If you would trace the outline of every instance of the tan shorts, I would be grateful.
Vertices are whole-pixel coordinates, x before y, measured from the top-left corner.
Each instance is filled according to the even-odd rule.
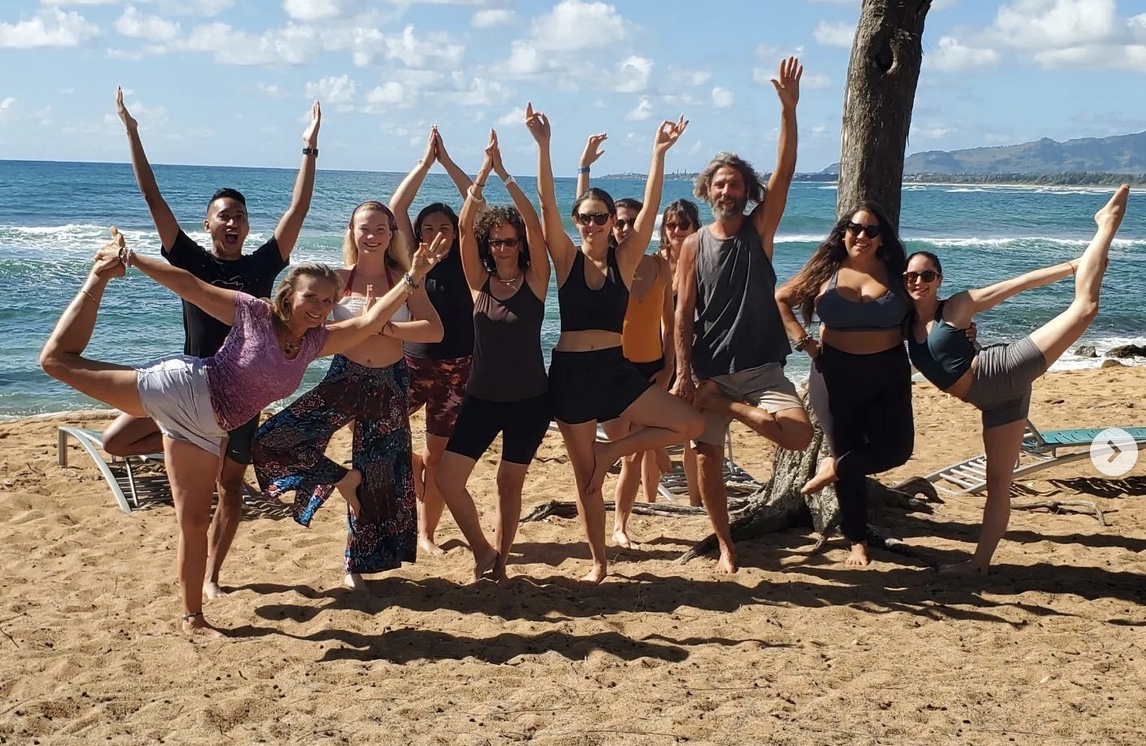
[[[710,380],[717,384],[724,396],[730,400],[744,402],[773,414],[790,408],[802,408],[802,403],[797,394],[794,384],[785,377],[782,364],[769,363],[761,366],[714,377]],[[708,410],[704,411],[705,427],[703,433],[695,442],[723,446],[725,442],[725,433],[732,419]]]

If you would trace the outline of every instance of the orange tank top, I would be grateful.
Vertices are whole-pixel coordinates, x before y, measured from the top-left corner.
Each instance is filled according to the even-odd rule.
[[[622,346],[624,357],[634,363],[647,363],[663,359],[661,324],[664,295],[667,290],[659,270],[652,286],[640,301],[630,292],[622,333]]]

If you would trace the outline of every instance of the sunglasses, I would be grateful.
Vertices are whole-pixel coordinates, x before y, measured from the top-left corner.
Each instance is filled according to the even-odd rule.
[[[939,272],[932,270],[926,270],[921,272],[904,272],[903,277],[908,284],[914,283],[918,280],[928,283],[933,282],[941,276]]]
[[[635,219],[631,218],[618,218],[615,223],[616,227],[622,229],[635,226]]]
[[[610,213],[576,213],[573,218],[579,225],[587,226],[591,223],[601,226],[605,225],[610,216]]]
[[[488,243],[491,249],[497,249],[502,247],[510,249],[516,248],[520,242],[518,238],[507,238],[503,239],[490,239]]]
[[[686,230],[691,227],[691,223],[686,221],[684,222],[674,222],[670,221],[663,224],[666,230]]]
[[[869,238],[877,238],[881,233],[882,227],[878,224],[865,225],[848,221],[847,226],[847,230],[857,237],[865,235]]]

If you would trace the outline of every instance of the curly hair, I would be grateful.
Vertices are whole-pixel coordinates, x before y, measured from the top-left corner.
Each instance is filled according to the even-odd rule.
[[[706,167],[696,178],[694,184],[694,195],[701,200],[711,204],[709,193],[711,182],[715,174],[720,168],[729,167],[739,171],[744,181],[746,189],[746,195],[749,202],[760,203],[764,201],[767,191],[766,183],[761,175],[757,173],[751,165],[734,153],[728,152],[721,152],[716,154]]]
[[[479,257],[489,273],[496,273],[496,266],[489,245],[491,231],[503,225],[512,226],[515,230],[519,241],[518,250],[518,267],[524,271],[531,265],[527,235],[523,219],[517,209],[512,206],[490,206],[481,213],[476,222],[474,231],[478,246]]]
[[[391,234],[391,240],[386,252],[386,263],[389,267],[396,268],[404,272],[410,270],[412,263],[412,252],[405,235],[398,230],[396,220],[391,210],[384,203],[372,200],[361,203],[352,210],[343,242],[343,258],[346,265],[351,266],[357,264],[359,253],[353,229],[355,216],[360,212],[381,212],[387,216]]]
[[[839,268],[847,256],[844,237],[848,224],[856,213],[866,211],[876,216],[881,228],[881,244],[876,254],[884,263],[887,269],[889,289],[897,293],[900,289],[900,278],[906,266],[905,250],[893,224],[889,221],[883,208],[871,201],[864,201],[853,209],[842,213],[826,239],[815,251],[801,270],[784,285],[793,289],[793,307],[799,309],[805,324],[810,323],[814,312],[815,300],[822,286]]]
[[[291,305],[297,282],[300,277],[306,276],[328,281],[333,285],[336,297],[341,296],[342,286],[342,279],[335,270],[327,264],[314,262],[303,262],[290,267],[287,274],[280,283],[275,293],[272,303],[274,314],[284,323],[288,322],[291,316]]]

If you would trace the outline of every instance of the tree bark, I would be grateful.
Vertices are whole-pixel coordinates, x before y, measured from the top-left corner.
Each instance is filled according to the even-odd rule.
[[[931,0],[863,0],[849,64],[842,125],[840,170],[837,197],[837,216],[853,209],[863,200],[873,200],[882,206],[893,225],[899,226],[904,159],[922,58],[922,35]]]

